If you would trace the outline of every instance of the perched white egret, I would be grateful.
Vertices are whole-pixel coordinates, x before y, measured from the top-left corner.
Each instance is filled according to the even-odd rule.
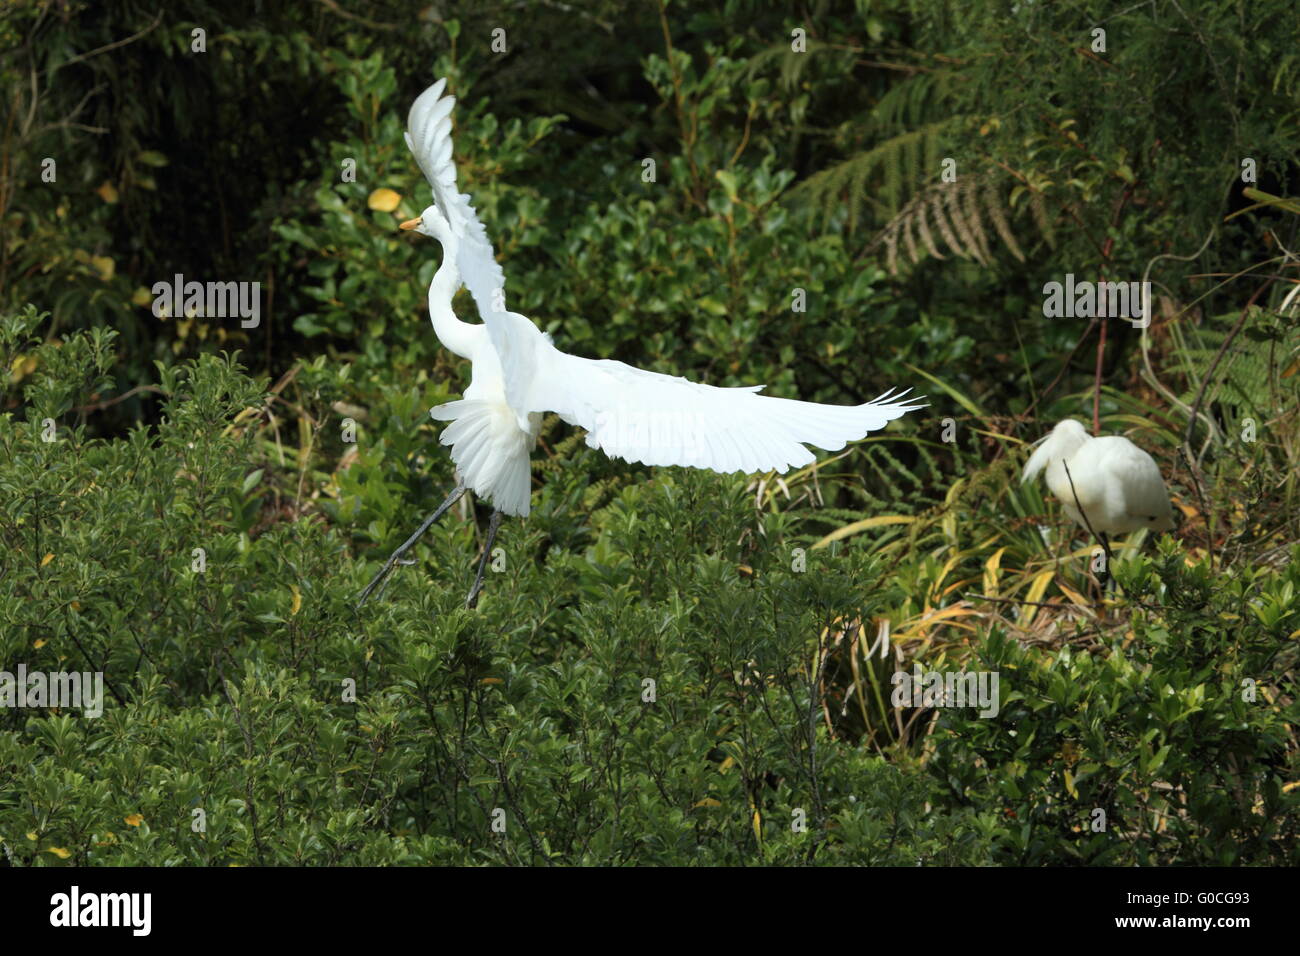
[[[1079,421],[1068,419],[1060,422],[1040,443],[1024,467],[1021,483],[1032,481],[1044,470],[1048,487],[1070,517],[1080,526],[1097,534],[1109,555],[1109,535],[1129,533],[1144,528],[1159,531],[1173,530],[1174,525],[1171,503],[1159,468],[1150,455],[1123,436],[1091,437]]]
[[[486,542],[467,606],[475,604],[501,515],[527,516],[531,493],[529,456],[537,438],[542,412],[556,412],[565,422],[587,429],[586,444],[627,461],[704,468],[722,473],[784,471],[816,460],[805,444],[834,451],[920,406],[893,391],[858,406],[833,406],[758,395],[760,387],[721,388],[636,368],[618,361],[581,358],[561,351],[528,317],[505,310],[504,275],[468,195],[457,192],[450,118],[455,99],[443,96],[445,78],[426,89],[410,108],[406,141],[433,191],[434,204],[400,227],[438,239],[444,255],[427,293],[433,328],[443,347],[471,361],[471,382],[462,399],[430,409],[434,419],[452,422],[440,435],[459,471],[459,484],[422,526],[398,549],[361,594],[362,603],[420,536],[469,488],[494,505]],[[462,281],[469,289],[484,323],[480,325],[458,320],[451,302]]]

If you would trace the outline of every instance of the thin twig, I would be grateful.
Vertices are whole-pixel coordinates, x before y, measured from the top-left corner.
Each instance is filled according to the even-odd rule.
[[[75,56],[61,64],[56,68],[61,69],[73,64],[87,60],[102,53],[127,45],[142,37],[157,27],[164,11],[160,10],[151,24],[131,36],[110,43],[89,52]]]
[[[391,31],[399,29],[399,25],[375,21],[349,12],[341,7],[335,0],[318,0],[318,2],[337,15],[354,22],[360,23],[373,29]]]
[[[160,394],[168,394],[159,387],[151,385],[139,385],[110,400],[72,409],[78,413],[85,413],[103,410],[126,400],[136,394],[143,392],[150,392]]]

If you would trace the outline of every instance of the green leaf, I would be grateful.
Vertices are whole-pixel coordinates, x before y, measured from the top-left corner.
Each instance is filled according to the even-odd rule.
[[[264,469],[260,468],[247,475],[243,482],[240,495],[246,497],[249,493],[261,480],[264,473]]]
[[[711,297],[706,296],[700,298],[695,301],[695,305],[716,316],[726,316],[728,313],[727,307],[722,303]]]

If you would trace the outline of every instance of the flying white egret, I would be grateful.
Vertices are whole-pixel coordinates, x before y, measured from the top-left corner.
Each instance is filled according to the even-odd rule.
[[[406,142],[433,190],[434,204],[399,227],[438,239],[444,256],[428,290],[428,304],[434,331],[444,347],[471,362],[471,382],[462,399],[430,409],[432,418],[451,422],[440,437],[458,468],[459,484],[427,520],[389,559],[360,596],[359,607],[418,539],[469,488],[494,505],[482,557],[466,606],[474,607],[502,515],[527,516],[531,493],[529,458],[544,412],[555,412],[567,423],[587,429],[587,444],[617,458],[649,465],[677,465],[723,472],[783,472],[815,461],[806,444],[834,451],[920,406],[891,391],[859,406],[834,406],[757,395],[762,386],[722,388],[640,369],[617,361],[587,359],[561,352],[528,317],[505,310],[504,275],[468,195],[457,192],[450,119],[454,97],[443,97],[444,78],[423,91],[410,109]],[[470,324],[457,319],[451,301],[463,280],[474,299],[484,324]]]
[[[1129,533],[1146,527],[1156,532],[1174,529],[1172,507],[1159,467],[1149,454],[1123,436],[1091,437],[1079,421],[1067,419],[1060,422],[1040,443],[1024,467],[1021,483],[1029,482],[1045,471],[1046,483],[1065,511],[1077,524],[1097,535],[1109,557],[1109,535]]]

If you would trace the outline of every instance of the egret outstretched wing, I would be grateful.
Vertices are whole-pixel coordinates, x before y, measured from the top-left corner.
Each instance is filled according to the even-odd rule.
[[[588,430],[587,444],[615,457],[646,464],[697,467],[722,472],[756,473],[806,465],[816,460],[805,444],[835,451],[915,409],[925,407],[891,390],[872,402],[856,406],[834,406],[759,395],[762,386],[722,388],[636,368],[617,361],[584,359],[550,348],[539,353],[540,372],[532,377],[526,400],[530,411],[555,411],[566,421]]]
[[[435,204],[446,218],[459,241],[456,262],[462,280],[472,295],[495,343],[499,332],[491,327],[494,313],[505,311],[504,286],[505,278],[484,227],[471,204],[471,196],[458,192],[456,182],[457,172],[452,158],[451,113],[456,101],[453,96],[442,96],[446,83],[445,77],[429,87],[416,99],[409,112],[406,142],[432,188]]]

